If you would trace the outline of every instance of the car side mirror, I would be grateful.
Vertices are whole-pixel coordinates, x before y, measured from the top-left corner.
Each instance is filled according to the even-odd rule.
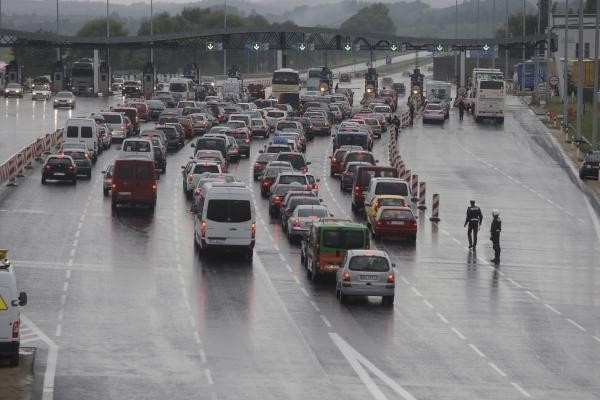
[[[311,165],[312,163],[313,162],[309,161],[304,164],[308,165]]]
[[[182,169],[183,169],[186,167],[184,166],[179,167]],[[192,158],[191,156],[190,158]]]
[[[26,292],[20,292],[19,297],[19,306],[25,306],[27,303],[27,296]]]
[[[191,147],[194,148],[195,146],[195,144],[193,143],[191,143]]]

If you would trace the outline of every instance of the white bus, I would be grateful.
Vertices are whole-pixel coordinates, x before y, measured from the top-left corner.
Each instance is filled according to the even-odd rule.
[[[271,96],[277,99],[280,93],[299,93],[300,87],[300,75],[298,71],[288,68],[278,69],[279,70],[274,71],[271,84],[272,93]]]
[[[471,96],[472,109],[475,120],[480,123],[483,119],[492,119],[499,123],[504,123],[504,109],[505,89],[504,74],[498,69],[491,69],[477,68],[473,70]]]
[[[168,90],[176,101],[187,100],[195,100],[195,96],[194,85],[192,80],[188,78],[172,78],[169,82],[169,86]]]

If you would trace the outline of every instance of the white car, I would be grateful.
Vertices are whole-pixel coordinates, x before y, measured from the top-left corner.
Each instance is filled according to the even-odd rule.
[[[327,207],[322,205],[298,205],[294,210],[292,214],[289,218],[286,225],[287,227],[287,237],[289,242],[291,242],[297,238],[308,236],[313,223],[315,221],[321,218],[333,216],[329,211]]]
[[[431,104],[427,104],[423,112],[422,118],[424,123],[434,121],[443,123],[445,119],[446,111],[442,105],[434,103],[429,103]]]
[[[187,196],[191,199],[193,195],[193,190],[196,188],[198,181],[204,173],[223,173],[220,163],[216,161],[198,160],[191,160],[186,166],[182,166],[183,184],[183,189]]]
[[[382,305],[393,306],[395,293],[395,264],[392,263],[388,255],[385,251],[377,250],[348,250],[339,268],[336,273],[336,294],[340,302],[344,303],[349,296],[382,296]]]
[[[53,108],[66,107],[74,109],[76,104],[76,97],[72,92],[68,91],[61,91],[56,94],[54,98],[53,104]]]

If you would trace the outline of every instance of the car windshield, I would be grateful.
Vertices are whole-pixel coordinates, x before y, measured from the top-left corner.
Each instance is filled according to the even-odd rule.
[[[361,230],[346,230],[328,229],[323,232],[323,247],[342,249],[357,249],[364,248],[365,242],[365,231]]]
[[[349,269],[353,271],[376,272],[385,272],[389,271],[389,264],[386,258],[378,256],[353,256],[349,263]]]
[[[593,162],[600,162],[600,153],[591,153],[593,154],[588,154],[585,158],[584,162],[590,163]]]

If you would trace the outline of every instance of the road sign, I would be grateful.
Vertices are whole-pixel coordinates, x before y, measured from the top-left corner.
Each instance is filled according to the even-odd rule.
[[[482,50],[486,52],[488,52],[491,48],[488,44],[485,44],[482,46]]]
[[[206,45],[206,49],[210,51],[214,51],[216,47],[214,42],[207,42]]]
[[[298,50],[301,51],[305,51],[307,47],[305,43],[299,43],[298,46]]]
[[[349,52],[352,51],[352,43],[348,43],[350,42],[346,43],[345,43],[343,47],[344,50]]]
[[[491,58],[495,57],[496,53],[491,47],[489,51],[479,50],[467,50],[466,54],[467,58]]]
[[[443,44],[439,44],[437,45],[436,45],[434,49],[435,49],[436,52],[444,52],[445,50],[445,46]]]
[[[392,63],[392,57],[389,55],[387,55],[386,58],[386,65],[391,65]]]
[[[389,50],[392,51],[397,51],[399,50],[399,46],[395,43],[391,43],[389,47]]]
[[[252,45],[252,49],[255,51],[259,51],[261,47],[261,44],[258,42],[254,42]]]
[[[550,85],[554,86],[558,86],[559,82],[559,77],[557,76],[551,76],[549,79],[549,81]]]

